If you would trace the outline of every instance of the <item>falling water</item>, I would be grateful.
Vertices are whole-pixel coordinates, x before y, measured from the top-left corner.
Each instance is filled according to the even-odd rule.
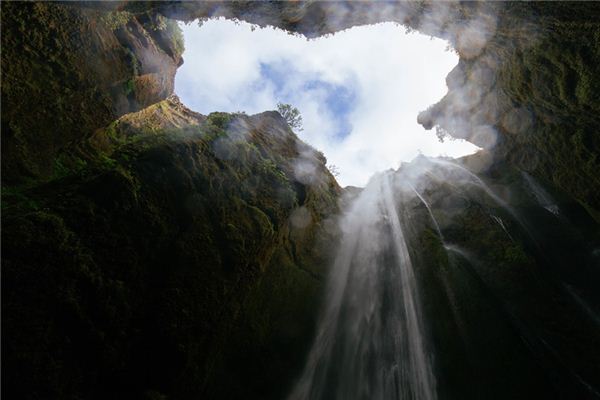
[[[539,204],[547,210],[553,214],[558,216],[560,212],[559,208],[556,202],[546,190],[530,175],[522,170],[522,175],[524,179],[527,183],[533,195]]]
[[[433,223],[439,238],[443,241],[443,235],[441,231],[440,227],[433,213],[429,204],[410,182],[407,182],[407,184],[418,198],[421,202],[426,208],[431,219]]]
[[[515,219],[519,219],[516,215],[513,209],[508,204],[492,191],[488,185],[480,178],[472,172],[466,168],[458,164],[452,162],[437,158],[428,158],[428,161],[441,166],[446,167],[444,172],[448,173],[452,169],[460,172],[467,176],[470,181],[481,189],[501,207],[510,213]]]
[[[375,176],[354,202],[342,222],[342,243],[335,261],[328,288],[328,296],[315,341],[309,355],[304,372],[290,396],[289,400],[312,399],[350,400],[354,399],[385,400],[404,399],[427,400],[436,398],[435,382],[430,359],[426,350],[415,276],[404,234],[390,175],[386,173]]]
[[[495,193],[483,180],[463,166],[449,161],[437,158],[428,158],[427,160],[435,164],[445,167],[444,173],[448,174],[449,170],[454,170],[466,175],[468,181],[485,192],[496,204],[507,212],[520,226],[538,248],[540,247],[534,235],[524,219],[520,217],[512,207]],[[491,216],[503,229],[512,240],[513,239],[503,221],[497,217]]]
[[[503,230],[506,233],[510,240],[514,242],[514,240],[513,238],[506,227],[506,226],[503,220],[499,217],[494,215],[490,215],[490,216]]]

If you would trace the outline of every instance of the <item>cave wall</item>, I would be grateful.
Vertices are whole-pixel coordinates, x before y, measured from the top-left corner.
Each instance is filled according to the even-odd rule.
[[[298,370],[311,339],[328,262],[328,251],[318,243],[333,243],[332,231],[327,229],[327,218],[336,213],[340,188],[325,166],[324,157],[300,141],[276,111],[252,116],[215,113],[205,117],[187,109],[174,97],[135,113],[126,115],[95,134],[94,141],[114,143],[110,150],[51,181],[27,188],[3,190],[2,203],[3,249],[2,312],[3,396],[26,399],[181,398],[282,398]],[[311,165],[314,171],[310,178],[298,172],[299,165]]]
[[[505,161],[564,191],[579,200],[597,220],[600,203],[600,166],[598,158],[600,142],[597,132],[600,113],[599,83],[596,78],[600,73],[598,61],[600,57],[600,11],[597,5],[574,3],[562,4],[537,3],[533,4],[509,4],[498,14],[496,32],[477,57],[466,57],[462,54],[458,65],[447,77],[448,93],[441,101],[419,115],[419,121],[428,128],[437,125],[454,137],[463,138],[491,151],[499,162]]]
[[[2,176],[3,184],[21,184],[29,180],[49,177],[60,165],[57,156],[90,136],[93,132],[126,113],[139,110],[164,99],[173,92],[175,71],[181,63],[182,42],[177,37],[177,29],[173,22],[159,24],[148,14],[112,13],[100,9],[48,2],[7,2],[1,9],[2,27]]]
[[[425,318],[433,350],[439,398],[468,399],[544,398],[549,399],[596,399],[600,386],[600,350],[600,330],[595,313],[600,306],[597,288],[600,281],[599,259],[595,250],[600,244],[600,229],[581,205],[572,198],[547,196],[553,203],[541,203],[532,190],[530,178],[512,166],[495,166],[477,175],[501,200],[494,199],[483,187],[472,183],[467,177],[468,173],[455,167],[440,165],[423,156],[394,172],[398,187],[408,180],[422,197],[418,198],[410,192],[396,197],[419,283]],[[466,156],[455,163],[470,169],[476,156]]]

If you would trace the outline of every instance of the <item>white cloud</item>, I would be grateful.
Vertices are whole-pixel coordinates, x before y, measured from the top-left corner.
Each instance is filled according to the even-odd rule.
[[[200,27],[196,24],[182,25],[186,43],[185,62],[176,75],[176,92],[190,108],[205,114],[214,111],[245,111],[251,114],[274,109],[279,101],[293,104],[302,112],[305,130],[299,136],[325,154],[330,162],[338,167],[340,174],[338,179],[342,185],[364,185],[374,172],[398,166],[401,161],[409,161],[418,154],[459,156],[471,153],[477,148],[463,140],[440,143],[434,133],[425,131],[416,121],[418,113],[439,100],[446,92],[445,77],[458,61],[454,53],[445,51],[447,42],[414,33],[405,35],[404,28],[390,23],[356,28],[311,41],[270,28],[252,30],[249,24],[221,20],[209,20]],[[306,84],[317,80],[346,89],[354,94],[354,102],[346,117],[353,129],[343,140],[335,135],[341,128],[339,115],[334,115],[326,104],[331,93],[322,86],[306,89]],[[261,65],[267,65],[282,75],[269,80],[261,76]]]

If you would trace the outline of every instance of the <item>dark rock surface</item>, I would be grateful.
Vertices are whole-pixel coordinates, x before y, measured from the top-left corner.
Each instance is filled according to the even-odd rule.
[[[302,361],[304,350],[311,336],[328,253],[317,245],[317,239],[328,237],[324,219],[335,213],[339,188],[318,153],[299,141],[276,111],[251,116],[216,113],[206,117],[184,110],[174,97],[154,106],[163,116],[159,124],[148,116],[150,109],[124,116],[109,128],[111,137],[122,142],[114,150],[70,174],[32,188],[3,194],[3,362],[3,395],[15,398],[149,398],[167,394],[173,398],[280,398]],[[313,164],[316,174],[307,181],[297,170],[297,163]],[[188,114],[187,122],[166,122],[166,116]]]
[[[478,173],[487,190],[466,172],[456,167],[440,165],[425,158],[420,158],[400,168],[396,174],[398,183],[409,180],[424,199],[399,196],[398,207],[408,236],[412,259],[416,263],[424,307],[425,321],[431,335],[439,398],[504,399],[509,398],[596,399],[600,389],[600,328],[595,310],[600,309],[600,298],[596,289],[600,279],[597,249],[600,245],[600,229],[583,207],[573,198],[562,196],[553,198],[552,204],[541,205],[525,174],[509,167],[498,165],[484,173]],[[471,155],[456,163],[475,170],[476,161]],[[424,170],[428,173],[415,180]]]

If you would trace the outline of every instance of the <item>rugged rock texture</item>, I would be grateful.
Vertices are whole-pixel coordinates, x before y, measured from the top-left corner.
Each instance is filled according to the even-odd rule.
[[[187,21],[218,16],[241,19],[262,26],[271,25],[312,37],[331,33],[357,25],[389,21],[398,22],[424,33],[448,39],[461,56],[460,64],[448,77],[449,93],[443,100],[418,118],[427,127],[438,126],[455,137],[465,138],[485,148],[494,148],[498,163],[504,160],[558,186],[573,195],[598,218],[600,207],[597,153],[600,147],[594,129],[598,124],[598,82],[591,77],[598,76],[600,28],[600,6],[588,3],[492,3],[370,2],[268,2],[256,1],[234,2],[169,2],[155,3],[117,2],[108,4],[78,3],[71,6],[39,5],[4,7],[3,19],[10,21],[3,37],[3,47],[16,51],[2,60],[19,59],[22,50],[32,53],[31,64],[10,68],[11,64],[3,60],[9,82],[24,82],[38,76],[32,83],[35,95],[23,88],[3,90],[3,104],[10,104],[16,116],[3,119],[3,163],[10,172],[6,177],[50,171],[54,150],[109,122],[124,112],[164,99],[172,90],[172,77],[180,58],[164,31],[148,28],[157,26],[156,19],[163,15]],[[86,115],[94,120],[87,124],[57,121],[48,117],[63,111],[65,104],[83,109],[65,110],[70,115]],[[107,10],[114,10],[109,14],[109,30],[123,20],[123,14],[135,16],[115,35],[103,31],[106,27],[96,23],[100,14],[106,15]],[[85,93],[91,98],[106,96],[106,88],[113,89],[112,99],[96,99],[89,103],[61,99]],[[18,120],[22,110],[39,110],[36,121],[45,122],[37,126]],[[42,42],[54,40],[53,28],[66,39],[49,45]],[[76,86],[63,89],[60,81],[66,76]],[[29,24],[48,27],[49,31],[28,28]],[[20,35],[31,41],[14,45]],[[79,70],[84,78],[76,78],[70,70]],[[100,58],[97,67],[84,61]],[[114,66],[106,77],[106,62]],[[46,64],[45,59],[61,61]],[[94,48],[93,56],[84,52]],[[92,43],[80,43],[83,37]],[[59,138],[49,132],[61,132]],[[151,52],[140,51],[140,45]],[[49,100],[47,93],[56,93]],[[132,70],[140,63],[138,72]]]
[[[461,62],[447,77],[449,92],[440,102],[419,116],[419,120],[427,127],[437,125],[455,137],[464,138],[482,147],[493,150],[497,162],[507,161],[512,165],[552,183],[579,200],[598,220],[600,207],[600,162],[598,158],[600,143],[597,133],[600,122],[600,84],[596,78],[600,73],[600,8],[596,5],[572,3],[562,4],[538,4],[508,4],[498,13],[495,33],[476,57],[465,57],[461,52]]]
[[[326,168],[323,157],[297,139],[276,111],[249,116],[217,113],[205,117],[186,110],[173,98],[140,112],[124,116],[102,132],[119,143],[111,152],[53,181],[23,191],[3,192],[3,363],[3,395],[16,398],[156,398],[167,395],[171,398],[280,398],[301,363],[307,342],[311,337],[327,253],[316,245],[317,237],[326,238],[325,218],[335,213],[339,187]],[[314,171],[310,178],[301,172],[308,167]]]
[[[161,25],[156,23],[156,16],[105,11],[59,3],[8,2],[2,6],[2,157],[3,183],[21,183],[30,178],[49,177],[56,169],[56,156],[62,150],[90,136],[93,132],[126,113],[135,111],[164,99],[173,92],[175,71],[181,63],[182,42],[178,39],[176,25],[163,19]]]
[[[417,266],[427,325],[430,331],[440,398],[504,399],[517,398],[596,399],[600,388],[600,330],[594,310],[600,309],[600,298],[596,289],[599,280],[597,248],[600,244],[600,231],[587,212],[574,199],[560,195],[548,198],[541,203],[531,185],[531,179],[518,170],[498,165],[479,175],[488,189],[478,184],[478,180],[462,169],[422,158],[401,168],[396,174],[398,185],[409,180],[424,199],[419,199],[409,190],[399,198],[398,208],[404,222],[413,259]],[[462,160],[462,165],[472,168],[480,163],[477,156]]]

